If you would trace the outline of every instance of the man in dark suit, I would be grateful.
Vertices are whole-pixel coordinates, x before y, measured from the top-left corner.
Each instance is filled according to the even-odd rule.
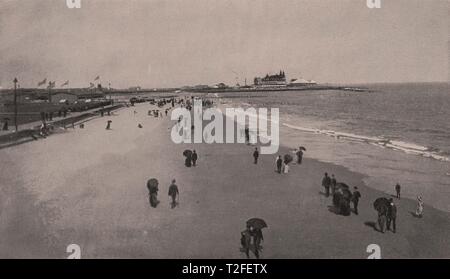
[[[196,161],[197,163],[198,156],[195,150],[193,150],[193,153],[191,158],[192,160],[193,166],[196,166]]]
[[[323,178],[322,181],[322,186],[325,187],[326,195],[326,197],[329,197],[330,192],[331,180],[329,176],[328,177],[328,173],[325,173]]]
[[[173,178],[172,183],[169,187],[168,195],[172,198],[171,209],[175,208],[177,204],[177,197],[179,196],[179,192],[178,187],[175,183],[176,183],[176,180],[174,179]]]
[[[396,233],[396,221],[397,209],[395,203],[394,203],[392,198],[388,201],[390,201],[390,204],[388,208],[387,217],[387,230],[390,230],[390,226],[392,222],[392,232],[395,233]]]
[[[361,196],[360,192],[359,192],[357,187],[354,187],[354,191],[352,195],[352,200],[354,207],[354,212],[357,216],[358,214],[358,206],[359,200],[361,197]]]
[[[253,154],[254,160],[254,164],[257,164],[259,155],[259,152],[257,147],[255,147],[255,150]]]
[[[278,156],[277,161],[276,159],[277,172],[281,174],[282,166],[283,162],[281,156]]]

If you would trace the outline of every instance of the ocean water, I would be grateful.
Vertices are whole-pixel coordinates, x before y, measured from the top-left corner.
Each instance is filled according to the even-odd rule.
[[[450,95],[448,83],[406,83],[404,84],[379,84],[357,85],[369,88],[371,92],[356,92],[329,90],[325,91],[292,91],[270,92],[236,93],[221,95],[223,102],[233,106],[279,108],[280,112],[280,133],[283,144],[293,148],[303,145],[307,147],[306,156],[326,162],[337,164],[366,175],[365,184],[390,194],[394,193],[394,186],[398,181],[402,186],[402,196],[415,199],[419,194],[425,199],[425,203],[441,210],[450,211]]]

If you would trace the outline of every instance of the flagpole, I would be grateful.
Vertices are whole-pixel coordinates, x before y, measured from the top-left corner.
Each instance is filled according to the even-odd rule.
[[[51,88],[51,84],[52,85],[51,81],[49,82],[48,91],[48,101],[50,105],[51,101],[51,90],[50,92]]]
[[[16,77],[13,81],[14,83],[14,117],[15,127],[15,131],[18,132],[17,113],[18,115],[17,102],[17,85],[18,81]]]

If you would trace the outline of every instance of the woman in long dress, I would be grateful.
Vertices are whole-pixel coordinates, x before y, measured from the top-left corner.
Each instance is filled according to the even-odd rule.
[[[283,163],[283,173],[287,174],[288,172],[289,174],[289,165],[287,163]]]
[[[418,202],[416,212],[416,216],[421,217],[422,217],[423,214],[424,204],[422,200],[422,197],[420,196],[417,197]]]

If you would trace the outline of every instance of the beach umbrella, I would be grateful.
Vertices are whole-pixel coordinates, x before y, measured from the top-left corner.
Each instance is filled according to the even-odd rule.
[[[183,152],[183,156],[187,157],[191,157],[192,153],[192,151],[187,149],[188,150],[184,150]]]
[[[248,227],[252,227],[256,229],[260,229],[268,227],[266,223],[263,219],[257,218],[251,218],[246,222],[247,226]]]
[[[390,203],[388,199],[384,197],[380,197],[375,200],[373,204],[375,210],[379,211],[383,208],[381,207],[388,207]]]
[[[293,159],[292,155],[288,154],[285,154],[284,157],[284,163],[287,164],[288,164],[293,161]]]
[[[149,179],[147,183],[147,187],[150,192],[152,192],[158,188],[158,184],[159,184],[158,180],[154,178],[150,178],[152,179]]]
[[[298,149],[305,151],[306,151],[306,148],[302,146]]]

